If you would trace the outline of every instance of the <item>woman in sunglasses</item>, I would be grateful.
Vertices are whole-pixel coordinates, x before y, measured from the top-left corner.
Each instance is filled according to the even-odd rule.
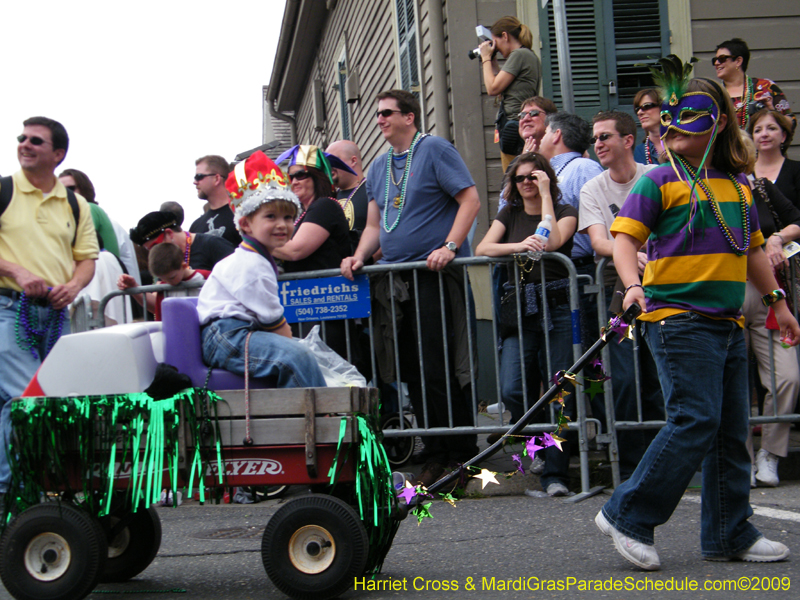
[[[542,269],[528,253],[559,252],[569,259],[578,217],[577,210],[562,200],[556,176],[547,159],[536,153],[526,153],[519,157],[505,192],[508,203],[500,212],[476,250],[477,255],[496,257],[514,255],[517,263],[508,263],[509,283],[505,284],[506,295],[501,306],[500,329],[503,347],[500,370],[502,403],[511,411],[511,423],[518,421],[525,412],[522,377],[525,377],[528,407],[532,405],[539,396],[541,382],[548,382],[557,370],[566,368],[573,362],[572,351],[571,317],[569,307],[569,271],[561,261],[546,259],[544,263],[544,295],[542,291]],[[541,476],[542,487],[549,496],[562,496],[568,493],[569,448],[562,443],[563,452],[555,447],[548,447],[544,452],[545,466]],[[552,219],[552,230],[545,244],[534,236],[538,225],[547,215]],[[563,414],[574,419],[574,396],[566,396]],[[522,336],[518,329],[516,304],[510,295],[516,294],[521,304]],[[549,337],[549,359],[552,372],[548,372],[548,355],[546,351],[546,336]],[[547,300],[548,319],[544,316],[543,297]]]
[[[660,164],[659,157],[663,151],[660,135],[660,123],[661,101],[658,91],[652,87],[640,90],[635,96],[633,105],[635,113],[645,134],[644,142],[634,149],[634,158],[636,162],[643,164]]]
[[[790,117],[793,122],[793,130],[796,126],[796,120],[791,110],[790,105],[783,92],[772,80],[753,78],[746,74],[750,58],[750,51],[745,41],[740,38],[734,38],[723,42],[716,47],[716,55],[710,60],[716,71],[717,77],[722,80],[728,93],[733,101],[739,127],[744,130],[748,129],[750,117],[760,109],[765,108],[778,111]]]
[[[532,51],[532,32],[514,16],[505,16],[491,26],[492,40],[484,42],[480,45],[481,67],[487,92],[491,96],[502,96],[496,122],[496,135],[500,145],[503,173],[511,161],[521,150],[524,142],[519,135],[519,116],[523,101],[537,95],[541,70],[540,58]],[[498,51],[505,60],[501,70],[496,58]]]
[[[343,161],[313,145],[297,145],[281,155],[275,162],[279,164],[289,159],[287,173],[291,190],[299,199],[303,208],[295,223],[293,235],[287,243],[273,251],[274,258],[282,260],[285,272],[300,272],[338,268],[345,257],[352,255],[349,226],[341,206],[336,199],[331,172],[331,168],[353,172]],[[347,358],[346,338],[344,320],[325,321],[325,342],[342,357]],[[316,323],[306,323],[310,327]]]

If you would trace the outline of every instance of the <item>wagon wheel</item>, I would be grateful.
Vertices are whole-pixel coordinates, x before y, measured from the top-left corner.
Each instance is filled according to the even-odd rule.
[[[415,447],[416,436],[409,436],[407,437],[392,437],[383,439],[383,444],[389,462],[392,467],[400,467],[406,464],[412,457]],[[381,423],[381,430],[400,430],[401,417],[403,422],[403,429],[410,429],[414,426],[408,418],[397,413],[389,413],[382,418]]]
[[[311,494],[291,501],[279,509],[269,521],[262,538],[262,559],[266,572],[276,587],[291,597],[300,600],[322,600],[335,597],[351,587],[355,577],[362,575],[366,564],[369,544],[364,526],[353,508],[346,503],[332,496]]]
[[[85,597],[95,586],[106,562],[108,552],[106,540],[99,533],[97,525],[87,513],[65,503],[45,503],[33,506],[22,513],[8,526],[0,539],[0,578],[7,589],[17,600],[78,600]]]
[[[252,486],[251,489],[257,502],[280,498],[288,490],[289,486],[287,485],[273,485],[269,486]]]
[[[108,540],[108,557],[105,568],[99,578],[100,582],[107,583],[124,582],[134,577],[146,569],[155,557],[160,547],[162,532],[159,516],[155,508],[151,507],[146,509],[142,508],[133,514],[124,509],[119,509],[100,519],[100,523]]]

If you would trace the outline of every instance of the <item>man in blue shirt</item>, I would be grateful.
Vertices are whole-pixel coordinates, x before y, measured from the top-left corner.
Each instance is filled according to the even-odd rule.
[[[429,270],[419,270],[416,281],[412,271],[398,271],[397,275],[408,287],[408,294],[395,300],[404,323],[397,324],[400,377],[408,383],[418,427],[437,427],[470,426],[474,424],[465,321],[470,315],[463,302],[466,283],[460,268],[445,268],[454,258],[471,256],[467,235],[478,213],[480,202],[475,185],[465,164],[452,144],[440,138],[420,133],[421,108],[413,94],[403,90],[389,90],[378,95],[377,124],[391,148],[374,160],[367,175],[368,212],[367,223],[354,256],[342,260],[342,274],[350,279],[380,247],[383,256],[378,263],[387,264],[425,261]],[[477,452],[476,435],[426,436],[428,460],[417,482],[428,486],[439,478],[447,464],[465,462]],[[378,357],[382,380],[394,381],[393,362]],[[422,356],[417,338],[417,304],[419,308]],[[440,296],[443,292],[445,302],[445,315],[440,312]],[[424,378],[427,407],[425,412],[421,382]],[[451,395],[452,423],[449,416],[447,388]],[[378,295],[380,283],[373,284],[373,300]],[[388,342],[386,352],[393,353],[393,344]],[[446,348],[444,329],[451,341]],[[440,290],[440,281],[444,281],[445,290]],[[445,362],[445,347],[450,354]],[[435,271],[444,271],[442,279]]]

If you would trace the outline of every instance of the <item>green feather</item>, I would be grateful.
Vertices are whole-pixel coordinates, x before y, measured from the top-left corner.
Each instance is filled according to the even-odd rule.
[[[658,67],[649,67],[653,77],[654,82],[658,88],[665,102],[675,104],[680,97],[686,93],[694,63],[699,61],[696,57],[691,57],[689,61],[684,64],[680,58],[673,54],[671,54],[666,57],[661,58],[657,61]]]

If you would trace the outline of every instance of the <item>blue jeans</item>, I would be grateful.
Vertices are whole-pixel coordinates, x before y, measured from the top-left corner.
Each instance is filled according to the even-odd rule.
[[[528,409],[539,399],[540,383],[545,382],[545,387],[549,387],[551,378],[557,371],[568,369],[573,363],[571,314],[567,304],[550,308],[550,318],[554,328],[549,332],[551,372],[548,372],[544,330],[542,326],[541,314],[523,318],[522,354],[517,330],[509,333],[503,340],[500,369],[501,394],[504,405],[511,411],[511,423],[515,423],[524,415],[525,407],[522,391],[522,375],[526,377]],[[545,462],[545,469],[541,477],[542,487],[546,490],[548,485],[557,482],[569,486],[569,462],[570,452],[569,443],[564,443],[561,450],[552,445],[541,452]],[[563,388],[571,393],[565,398],[564,413],[574,422],[575,418],[574,391],[571,384],[566,384]],[[549,422],[550,411],[546,406],[538,422]]]
[[[249,371],[251,377],[275,377],[278,388],[309,387],[325,387],[326,384],[315,357],[296,341],[275,333],[255,330],[251,336],[249,346]],[[215,321],[203,327],[202,332],[203,360],[209,366],[224,369],[240,376],[245,376],[245,340],[250,330],[250,324],[244,321],[228,318]]]
[[[24,350],[17,344],[15,328],[18,299],[0,295],[0,493],[7,492],[11,477],[10,468],[6,452],[11,440],[11,399],[20,396],[40,366],[42,361],[34,357],[30,350]],[[62,329],[63,336],[70,332],[69,318],[65,318]],[[40,307],[39,312],[40,323],[46,319],[48,308]],[[40,356],[44,356],[46,343],[43,343],[36,349]]]
[[[747,380],[747,360],[743,330],[734,322],[712,320],[694,313],[681,313],[658,322],[644,323],[644,333],[656,363],[666,404],[667,422],[650,445],[630,479],[620,485],[603,508],[606,518],[622,533],[645,544],[653,544],[654,527],[666,522],[674,511],[697,468],[702,465],[701,551],[706,558],[733,556],[749,548],[762,535],[747,520],[753,513],[749,503],[750,461],[746,446],[749,402]]]

